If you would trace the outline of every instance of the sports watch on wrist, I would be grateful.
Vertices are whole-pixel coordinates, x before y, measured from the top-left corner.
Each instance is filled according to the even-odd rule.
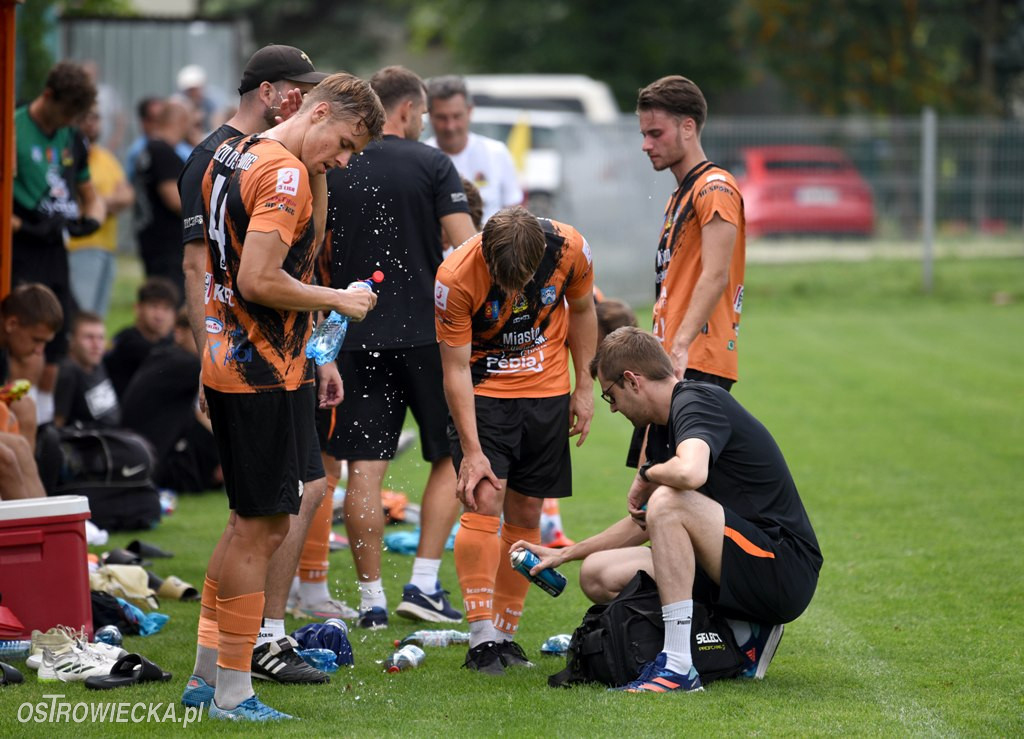
[[[638,468],[638,473],[642,480],[649,483],[651,482],[647,475],[648,470],[657,463],[651,460],[648,460],[642,465]]]

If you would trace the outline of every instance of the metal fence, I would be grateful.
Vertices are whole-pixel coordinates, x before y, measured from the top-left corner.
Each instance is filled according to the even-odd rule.
[[[640,148],[641,140],[635,116],[625,116],[618,124],[598,127],[583,124],[562,129],[558,133],[564,184],[555,202],[555,216],[576,225],[589,239],[596,255],[598,282],[611,293],[630,300],[650,303],[653,298],[653,255],[665,204],[676,183],[669,172],[655,173]],[[869,256],[873,247],[898,242],[911,246],[922,239],[922,118],[721,118],[711,117],[701,139],[708,158],[738,175],[743,169],[743,148],[779,144],[806,144],[838,147],[847,153],[872,188],[877,223],[875,239],[858,243]],[[972,239],[985,236],[1006,241],[1024,239],[1024,122],[939,118],[934,166],[936,177],[936,227],[939,237]]]

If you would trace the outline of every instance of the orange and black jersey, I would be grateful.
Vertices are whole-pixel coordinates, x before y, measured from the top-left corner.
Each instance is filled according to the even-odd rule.
[[[303,351],[311,331],[311,317],[308,312],[279,310],[248,301],[237,289],[237,275],[247,232],[277,232],[283,242],[291,245],[281,269],[299,281],[310,282],[314,276],[315,254],[312,200],[307,169],[280,142],[255,136],[229,138],[216,151],[203,179],[203,214],[208,255],[205,291],[207,344],[203,360],[203,383],[226,393],[248,393],[275,390],[293,390],[313,380],[312,366]]]
[[[499,398],[535,398],[559,396],[570,392],[567,301],[590,295],[593,288],[592,254],[586,240],[572,226],[539,218],[546,237],[546,249],[534,277],[519,295],[509,296],[493,284],[481,250],[482,234],[478,234],[454,251],[439,267],[434,292],[437,340],[453,346],[473,345],[470,362],[475,394]]]
[[[725,170],[709,162],[701,162],[689,172],[669,199],[655,262],[656,289],[653,313],[653,331],[668,352],[685,315],[702,269],[702,230],[716,215],[737,228],[729,269],[728,284],[716,304],[709,319],[689,347],[687,364],[690,368],[732,380],[738,380],[737,361],[739,326],[742,307],[745,260],[745,226],[741,196],[733,176]]]

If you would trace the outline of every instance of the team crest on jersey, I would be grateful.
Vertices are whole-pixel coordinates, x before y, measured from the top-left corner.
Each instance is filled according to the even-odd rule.
[[[277,183],[275,191],[281,193],[292,195],[297,195],[299,182],[300,180],[298,168],[280,168],[277,173]]]
[[[496,300],[494,301],[490,301],[485,304],[484,314],[485,320],[494,321],[498,320],[500,313],[500,302]]]
[[[540,294],[542,305],[548,305],[554,303],[557,298],[557,290],[555,286],[551,285],[542,288]]]
[[[521,293],[515,297],[513,304],[513,314],[518,314],[528,309],[528,302],[525,296]]]
[[[447,306],[447,299],[449,292],[449,287],[445,285],[439,280],[435,280],[434,295],[435,306],[441,310],[446,310]]]

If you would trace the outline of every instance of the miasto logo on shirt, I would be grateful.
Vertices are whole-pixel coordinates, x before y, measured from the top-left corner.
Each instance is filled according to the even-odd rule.
[[[292,195],[297,195],[300,178],[298,168],[280,168],[277,173],[277,183],[275,191],[281,193]]]
[[[439,280],[435,280],[434,295],[434,299],[436,307],[441,310],[446,310],[447,306],[447,300],[449,292],[449,287],[445,285]]]

